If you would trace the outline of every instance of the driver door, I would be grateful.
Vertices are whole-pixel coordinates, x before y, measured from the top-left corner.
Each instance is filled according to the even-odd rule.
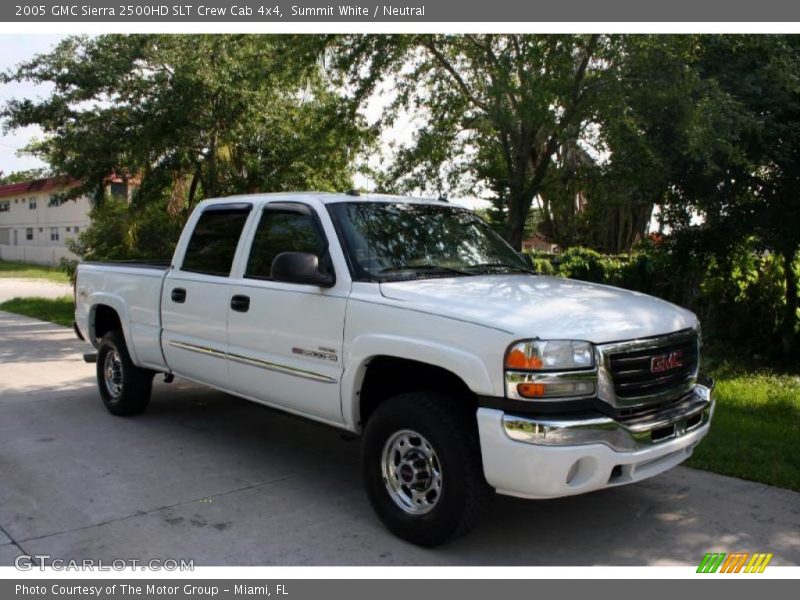
[[[342,362],[343,331],[348,282],[343,279],[330,288],[276,281],[271,278],[272,261],[281,251],[310,252],[320,257],[320,267],[335,275],[328,252],[327,237],[319,217],[311,206],[295,202],[276,202],[265,205],[251,234],[249,252],[231,293],[231,303],[228,310],[229,370],[233,390],[255,400],[330,422],[342,423],[339,385],[343,371]]]

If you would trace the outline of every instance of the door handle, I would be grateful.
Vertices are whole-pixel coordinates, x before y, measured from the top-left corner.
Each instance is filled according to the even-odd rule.
[[[249,310],[250,302],[250,297],[245,295],[234,295],[231,299],[230,305],[233,310],[240,312],[246,312]]]
[[[186,299],[186,290],[183,288],[174,288],[171,292],[171,298],[173,302],[180,303],[184,303]]]

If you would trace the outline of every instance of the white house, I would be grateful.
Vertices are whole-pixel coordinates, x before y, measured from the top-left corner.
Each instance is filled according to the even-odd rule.
[[[17,261],[56,265],[62,257],[75,257],[66,248],[66,240],[75,236],[89,224],[90,199],[86,197],[65,201],[62,194],[77,185],[77,181],[62,177],[54,177],[24,182],[0,185],[0,260]]]
[[[0,185],[0,260],[56,265],[62,257],[76,258],[66,247],[66,241],[74,237],[89,225],[92,202],[89,197],[83,196],[70,200],[64,200],[64,193],[78,185],[79,181],[65,177],[52,177],[44,179]],[[128,197],[128,185],[123,182],[110,182],[106,191],[113,196]]]

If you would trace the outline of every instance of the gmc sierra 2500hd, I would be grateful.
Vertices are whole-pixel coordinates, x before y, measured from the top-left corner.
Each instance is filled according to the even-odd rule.
[[[699,378],[699,322],[691,312],[641,293],[532,273],[531,266],[473,213],[442,201],[355,194],[296,193],[247,195],[202,201],[190,216],[170,264],[80,264],[76,284],[76,333],[94,346],[99,392],[108,410],[115,415],[135,415],[148,405],[154,373],[178,376],[362,435],[364,484],[371,503],[384,524],[398,536],[420,545],[438,545],[471,529],[493,491],[526,498],[554,498],[635,482],[662,472],[684,461],[707,432],[714,407],[710,382]]]

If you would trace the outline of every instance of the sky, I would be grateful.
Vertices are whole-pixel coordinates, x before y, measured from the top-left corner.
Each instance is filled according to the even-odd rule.
[[[38,54],[46,52],[66,36],[60,35],[37,35],[33,34],[17,35],[1,34],[0,39],[0,71],[5,72]],[[6,174],[16,171],[47,166],[44,162],[34,157],[20,153],[21,149],[27,145],[29,141],[41,135],[41,131],[36,127],[29,127],[9,133],[0,131],[0,171]],[[38,86],[28,83],[0,84],[0,106],[13,99],[45,97],[49,91],[49,86]],[[407,143],[412,139],[414,128],[412,120],[408,118],[402,118],[388,131],[384,132],[382,140],[386,150],[391,142]],[[389,100],[385,97],[379,97],[372,100],[365,109],[365,115],[370,122],[377,120]],[[489,202],[475,198],[454,198],[450,201],[472,208],[489,206]],[[363,176],[355,176],[355,186],[370,189],[372,182]],[[370,167],[380,167],[381,155],[374,155],[369,158]]]
[[[51,49],[64,36],[56,35],[27,35],[0,35],[0,70],[5,72],[22,62]],[[32,139],[40,135],[39,128],[29,127],[10,133],[0,132],[0,171],[7,174],[15,171],[46,166],[41,160],[30,156],[19,156],[17,152]],[[33,98],[46,96],[49,91],[47,87],[34,85],[29,83],[14,83],[10,84],[0,84],[0,106],[14,98]]]

